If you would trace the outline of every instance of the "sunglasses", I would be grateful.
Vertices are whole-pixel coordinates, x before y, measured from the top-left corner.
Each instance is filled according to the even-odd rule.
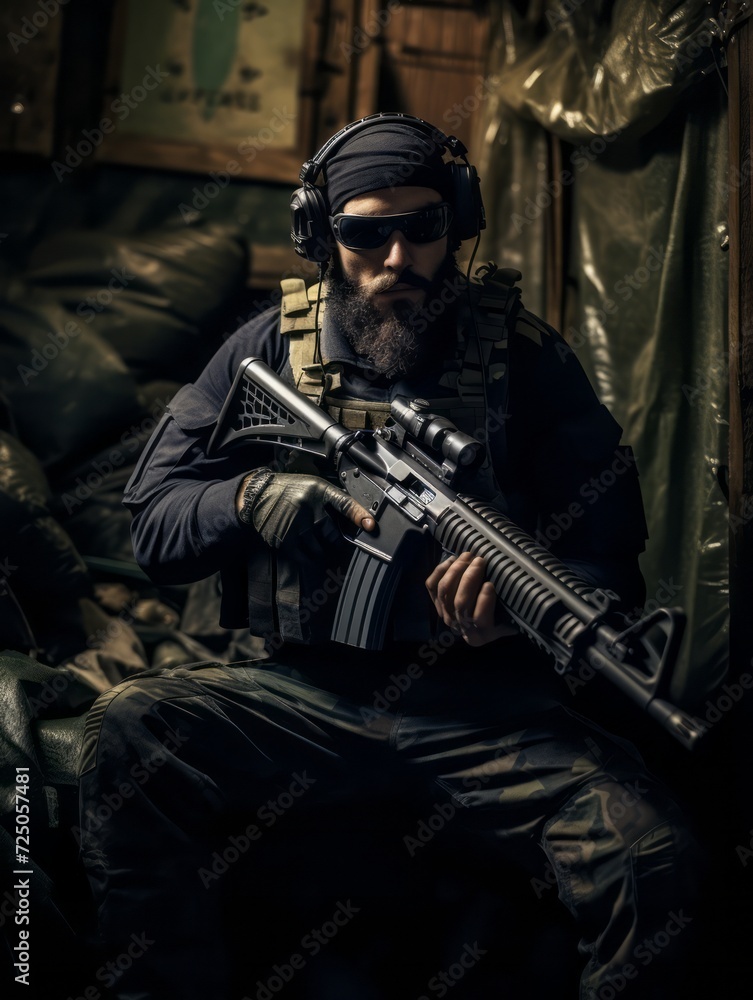
[[[365,216],[340,213],[330,217],[330,223],[335,237],[341,245],[352,250],[370,250],[383,246],[394,232],[401,232],[410,243],[422,244],[437,241],[449,232],[453,216],[449,205],[443,202],[418,211],[404,214],[381,216]]]

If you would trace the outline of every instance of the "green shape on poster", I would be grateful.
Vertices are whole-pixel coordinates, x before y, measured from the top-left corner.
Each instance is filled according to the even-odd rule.
[[[238,41],[238,16],[239,6],[222,0],[198,0],[194,23],[193,52],[193,68],[194,82],[197,88],[206,92],[208,96],[202,113],[205,120],[211,120],[216,110],[216,96],[222,89],[229,75],[234,62]]]

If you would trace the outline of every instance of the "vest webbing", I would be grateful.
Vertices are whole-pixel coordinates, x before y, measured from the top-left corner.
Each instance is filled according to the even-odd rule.
[[[513,285],[520,277],[520,272],[510,269],[498,269],[491,263],[477,272],[485,272],[480,279],[472,279],[469,288],[472,305],[461,302],[457,346],[454,358],[449,360],[438,382],[451,393],[428,402],[430,411],[445,415],[468,434],[486,427],[484,372],[488,383],[503,378],[508,368],[508,330],[517,310],[521,291]],[[296,387],[318,405],[325,407],[336,420],[351,429],[372,429],[383,426],[389,416],[389,401],[375,402],[330,395],[340,386],[340,364],[322,362],[316,357],[318,285],[313,285],[307,290],[302,278],[289,278],[282,281],[281,333],[288,338],[290,362]],[[326,303],[322,298],[318,306],[319,331]]]

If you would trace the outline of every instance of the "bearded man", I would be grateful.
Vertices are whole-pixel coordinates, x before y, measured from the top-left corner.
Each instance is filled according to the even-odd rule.
[[[346,530],[374,531],[373,516],[336,487],[330,470],[257,444],[226,453],[209,452],[209,441],[242,360],[257,356],[349,427],[367,430],[384,424],[393,397],[421,398],[484,444],[487,457],[468,488],[553,545],[551,550],[589,582],[616,592],[628,609],[642,605],[644,594],[637,559],[646,535],[635,467],[614,420],[597,400],[572,352],[554,330],[521,307],[510,274],[469,281],[455,267],[453,251],[484,226],[478,181],[457,141],[409,115],[374,115],[341,131],[306,165],[292,203],[293,239],[303,256],[321,263],[322,280],[307,291],[301,281],[285,281],[282,304],[253,319],[227,341],[196,382],[177,393],[125,491],[137,560],[157,584],[186,583],[220,571],[223,585],[222,625],[246,625],[266,642],[267,656],[254,662],[190,665],[150,671],[104,694],[90,714],[82,763],[82,853],[97,902],[106,952],[124,955],[134,932],[151,942],[116,978],[117,997],[225,1000],[232,992],[222,933],[222,879],[229,840],[253,872],[254,831],[284,803],[299,816],[411,799],[417,819],[437,808],[507,863],[513,861],[540,879],[553,871],[560,896],[577,921],[585,960],[580,997],[665,997],[665,978],[683,955],[684,926],[644,969],[636,954],[680,911],[693,920],[693,847],[676,807],[629,746],[563,707],[554,676],[503,615],[481,558],[465,554],[447,560],[428,542],[402,574],[382,650],[362,652],[330,640],[332,620],[352,548]],[[610,489],[594,489],[619,458],[621,476],[610,475]],[[269,986],[258,979],[241,985],[250,996]],[[553,516],[568,509],[572,515],[566,531]],[[255,920],[252,885],[247,910]]]

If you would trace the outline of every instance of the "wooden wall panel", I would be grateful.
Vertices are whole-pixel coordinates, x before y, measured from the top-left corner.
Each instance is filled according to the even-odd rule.
[[[476,112],[488,93],[484,77],[488,31],[488,18],[467,7],[411,4],[396,10],[390,23],[385,29],[385,49],[380,92],[382,99],[390,95],[395,103],[394,110],[402,110],[426,119],[446,131],[456,135],[471,148]]]

